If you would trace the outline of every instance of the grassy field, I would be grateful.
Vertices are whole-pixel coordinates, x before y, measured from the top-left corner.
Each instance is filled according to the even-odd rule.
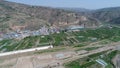
[[[82,48],[75,50],[77,51],[84,50],[89,51],[94,50],[99,48],[101,47],[89,47],[87,48]]]

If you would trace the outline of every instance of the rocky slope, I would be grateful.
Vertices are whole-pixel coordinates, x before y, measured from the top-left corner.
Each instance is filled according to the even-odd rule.
[[[51,8],[49,7],[33,6],[21,4],[16,3],[12,2],[4,1],[5,0],[0,0],[0,28],[1,31],[8,31],[13,30],[24,29],[28,29],[33,30],[41,28],[39,27],[44,25],[51,26],[55,26],[62,27],[71,25],[75,24],[79,25],[83,25],[83,24],[87,27],[95,27],[99,26],[100,22],[98,22],[95,18],[87,16],[81,13],[82,14],[79,14],[72,12],[60,9]]]
[[[87,16],[91,16],[91,17],[95,18],[104,23],[116,24],[120,24],[120,7],[109,7],[111,8],[106,8],[94,10],[90,10],[78,8],[64,8],[62,9],[67,10],[75,12],[81,14],[81,13]]]
[[[109,8],[105,8],[93,11],[92,15],[93,13],[93,17],[94,17],[104,22],[115,24],[120,24],[120,7],[113,7]]]

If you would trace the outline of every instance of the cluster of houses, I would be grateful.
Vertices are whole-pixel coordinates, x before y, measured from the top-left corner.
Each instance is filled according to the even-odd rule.
[[[19,31],[12,32],[4,34],[1,36],[0,40],[5,39],[14,39],[12,38],[20,39],[30,36],[44,35],[48,35],[54,33],[59,33],[60,31],[60,30],[54,27],[46,28],[48,27],[45,26],[41,27],[41,29],[33,31],[29,30]]]
[[[59,32],[63,30],[62,29],[55,27],[49,27],[49,28],[45,26],[41,27],[40,29],[33,31],[29,30],[19,31],[21,30],[17,31],[8,33],[2,35],[0,39],[0,40],[5,39],[14,39],[12,38],[18,39],[22,39],[26,37],[31,36],[43,35],[47,35],[55,33],[61,33]],[[82,26],[77,26],[79,25],[75,26],[76,25],[67,27],[67,31],[78,31],[80,29],[85,28]]]

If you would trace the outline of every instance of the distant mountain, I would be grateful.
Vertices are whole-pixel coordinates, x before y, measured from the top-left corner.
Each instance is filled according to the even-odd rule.
[[[22,4],[11,2],[6,1],[2,0],[0,0],[0,11],[1,9],[0,14],[0,31],[7,31],[21,29],[28,29],[32,30],[39,29],[41,25],[42,26],[46,25],[49,26],[53,26],[62,27],[72,25],[81,25],[85,24],[86,27],[95,27],[99,26],[100,22],[99,22],[95,19],[92,17],[85,16],[85,15],[81,13],[82,14],[80,14],[66,10],[60,9],[50,8],[50,7],[34,6]]]
[[[113,24],[120,24],[120,17],[110,20],[110,23]]]
[[[120,24],[119,22],[120,22],[119,18],[120,20],[120,7],[112,7],[110,8],[106,8],[100,9],[93,11],[92,15],[93,13],[93,17],[94,17],[100,20],[101,21],[114,24]]]
[[[101,22],[105,23],[114,24],[120,24],[120,7],[109,7],[111,8],[106,8],[94,10],[92,10],[81,8],[62,8],[62,9],[70,11],[75,12],[82,15],[86,15],[86,16],[95,18]]]
[[[13,2],[3,1],[5,0],[0,0],[0,28],[0,32],[7,32],[15,30],[24,30],[28,29],[29,30],[33,30],[40,29],[42,25],[43,26],[49,26],[47,27],[53,26],[62,28],[67,26],[74,25],[83,25],[88,28],[93,28],[98,27],[101,23],[101,22],[105,23],[120,24],[120,7],[116,7],[106,8],[96,10],[92,10],[81,8],[55,8],[39,6],[34,6],[22,4],[17,3]]]
[[[68,8],[62,7],[58,9],[62,9],[75,12],[90,12],[91,10],[83,8]]]

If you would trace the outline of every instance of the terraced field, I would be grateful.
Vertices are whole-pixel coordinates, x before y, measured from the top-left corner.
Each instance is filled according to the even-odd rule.
[[[44,36],[33,36],[27,37],[21,40],[12,39],[8,39],[0,41],[0,52],[4,52],[18,50],[32,48],[43,46],[49,45],[58,46],[72,46],[79,47],[87,45],[94,42],[99,42],[101,44],[105,44],[111,42],[116,42],[120,41],[120,28],[115,27],[111,28],[103,27],[105,28],[92,29],[88,29],[82,30],[78,32],[61,32],[58,34],[56,34],[58,33]]]
[[[102,67],[107,68],[115,68],[114,64],[113,64],[112,60],[118,53],[119,55],[119,51],[115,50],[113,51],[107,51],[94,54],[87,56],[89,57],[83,57],[85,58],[78,59],[74,61],[67,63],[64,64],[65,68],[104,68]],[[100,62],[97,62],[98,61]]]

